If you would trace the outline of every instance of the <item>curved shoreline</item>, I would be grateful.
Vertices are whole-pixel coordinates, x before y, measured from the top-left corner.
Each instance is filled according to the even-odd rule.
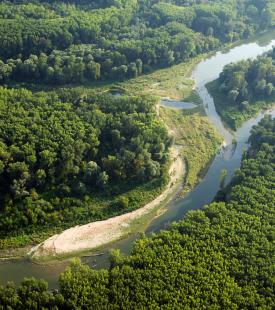
[[[105,252],[97,258],[85,259],[85,263],[93,268],[96,260],[96,269],[104,268],[108,268],[109,264],[109,256],[108,252],[111,247],[121,249],[122,253],[129,254],[131,247],[136,232],[144,232],[144,227],[148,224],[148,232],[151,233],[160,229],[164,229],[167,222],[178,221],[182,219],[188,211],[198,209],[212,201],[212,194],[211,189],[220,187],[220,173],[215,174],[216,170],[222,168],[228,171],[226,183],[230,181],[234,170],[239,168],[239,157],[238,153],[242,153],[244,145],[249,137],[244,133],[261,119],[259,115],[243,125],[236,135],[237,144],[235,152],[227,151],[227,148],[220,151],[203,178],[190,193],[183,198],[169,204],[168,208],[164,207],[169,199],[175,195],[175,192],[171,193],[160,205],[146,215],[134,222],[129,230],[133,237],[125,235],[119,240],[112,242],[103,246],[101,251],[98,248],[91,252]],[[12,255],[8,254],[8,258],[1,262],[0,259],[0,284],[4,285],[9,281],[14,281],[17,285],[26,277],[34,277],[46,279],[51,289],[57,288],[58,276],[67,266],[71,257],[84,254],[78,251],[73,254],[64,255],[56,258],[49,256],[32,260],[25,259],[30,247],[26,247],[18,252],[17,248]],[[258,41],[258,37],[254,37],[247,41],[242,41],[232,44],[226,48],[226,53],[236,46]],[[192,69],[200,62],[205,61],[215,55],[217,51],[214,51],[206,55],[200,56],[193,64]],[[191,74],[191,69],[183,65],[183,67],[178,74],[184,73],[184,76]],[[179,100],[183,98],[177,92],[174,99]],[[270,41],[270,34],[265,42]],[[152,77],[157,81],[159,76]],[[275,110],[273,110],[272,116],[275,117]],[[274,40],[274,30],[271,33]],[[175,79],[175,86],[179,82]],[[225,155],[229,158],[222,159]],[[172,79],[171,74],[167,78]],[[206,184],[209,184],[210,191]],[[171,93],[173,97],[175,93]],[[209,71],[205,70],[206,74]],[[179,190],[179,185],[176,190]]]
[[[36,246],[32,248],[28,254],[31,258],[38,259],[45,257],[57,257],[67,255],[72,255],[76,253],[82,252],[98,248],[120,239],[130,233],[130,229],[133,222],[140,219],[160,206],[160,204],[176,191],[185,173],[185,164],[183,159],[180,154],[181,148],[175,145],[171,149],[171,160],[172,162],[169,170],[170,180],[165,190],[156,198],[154,200],[143,207],[134,211],[118,216],[106,220],[94,222],[84,225],[74,227],[66,230],[59,234],[53,236]]]
[[[97,248],[120,239],[130,233],[130,227],[134,220],[138,220],[143,216],[147,214],[158,206],[169,194],[168,190],[173,182],[172,177],[167,189],[152,202],[141,208],[129,213],[116,217],[105,220],[71,228],[62,232],[61,234],[52,236],[44,242],[33,248],[29,253],[30,256],[34,257],[66,255]],[[218,115],[214,115],[213,123],[217,123],[217,119],[219,124],[218,128],[224,138],[223,147],[232,143],[232,136],[224,126],[221,121],[220,117]],[[204,84],[198,83],[197,88],[199,94],[202,99],[207,99],[208,92]],[[211,111],[207,113],[209,108],[207,104],[205,108],[208,118],[211,119]],[[194,69],[191,76],[196,80],[194,77]],[[216,112],[214,102],[213,104],[214,111]]]

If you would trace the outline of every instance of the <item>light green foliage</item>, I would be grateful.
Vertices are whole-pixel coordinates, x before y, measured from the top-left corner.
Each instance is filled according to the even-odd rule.
[[[186,111],[180,111],[161,108],[160,114],[165,123],[173,130],[175,137],[175,144],[182,146],[182,154],[186,163],[187,173],[185,179],[186,190],[189,188],[193,188],[197,183],[205,168],[216,153],[222,142],[222,138],[211,124],[205,115],[201,115],[201,108],[195,108],[194,110]]]
[[[174,5],[170,3],[169,3],[160,2],[152,6],[153,13],[156,12],[161,20],[166,22],[170,22],[172,21],[181,23],[186,25],[190,27],[192,23],[196,16],[194,8],[190,7],[181,7],[177,5]]]
[[[174,65],[216,48],[223,42],[230,42],[245,38],[259,30],[263,30],[272,25],[271,10],[266,2],[259,4],[253,0],[245,1],[214,1],[210,0],[205,3],[198,1],[121,1],[69,1],[69,3],[46,1],[25,3],[20,1],[16,4],[9,2],[0,3],[0,83],[23,82],[31,82],[55,85],[112,80],[122,80],[132,78],[155,69]]]
[[[197,95],[191,92],[192,82],[185,79],[191,62],[186,66],[179,63],[190,59],[193,63],[204,53],[215,49],[224,43],[241,39],[274,25],[274,5],[272,0],[143,0],[62,0],[29,1],[20,0],[0,2],[0,83],[12,86],[17,83],[49,85],[82,84],[100,88],[103,83],[134,79],[120,84],[140,95],[115,97],[106,94],[96,95],[94,91],[83,90],[59,89],[55,92],[34,93],[23,89],[0,88],[0,249],[35,243],[62,229],[130,211],[143,205],[157,196],[167,183],[168,149],[171,143],[164,125],[157,119],[155,109],[156,99],[139,94],[148,90],[159,95],[166,94],[198,100]],[[171,229],[138,241],[130,256],[123,257],[117,252],[112,253],[110,270],[95,271],[75,261],[60,277],[60,291],[49,292],[46,282],[33,279],[25,280],[17,289],[11,284],[0,288],[0,310],[15,309],[208,309],[274,309],[273,249],[274,221],[274,122],[266,118],[253,132],[250,151],[244,156],[241,169],[230,186],[220,192],[216,202],[199,211],[190,212],[182,222],[173,225]],[[161,110],[161,115],[176,134],[176,142],[182,145],[187,164],[186,184],[192,187],[197,181],[202,169],[214,154],[221,139],[202,115],[195,115],[199,108],[187,113]],[[237,71],[223,88],[232,101],[240,103],[241,111],[249,111],[252,107],[249,94],[252,86],[260,97],[264,91],[268,97],[274,93],[274,73],[269,60],[261,59],[258,72],[260,76],[250,88],[245,87],[247,74]],[[165,69],[148,76],[136,77],[175,64],[167,76]],[[147,86],[147,82],[159,78],[158,85]],[[237,102],[240,95],[245,98]]]
[[[242,61],[234,64],[230,64],[225,67],[220,75],[219,79],[208,84],[208,88],[214,99],[217,110],[224,120],[231,128],[236,129],[242,124],[242,122],[250,118],[261,109],[267,108],[267,107],[275,103],[275,49],[274,49],[266,55],[261,56],[254,60]]]
[[[0,232],[1,237],[15,236],[40,230],[47,230],[51,227],[57,228],[99,219],[134,209],[154,198],[166,183],[168,151],[171,142],[166,130],[156,117],[155,108],[156,99],[149,97],[121,97],[115,98],[110,95],[90,95],[87,99],[81,94],[61,90],[59,96],[54,93],[33,93],[23,89],[19,90],[0,88],[0,159],[1,163],[0,184],[1,209]],[[3,242],[2,247],[7,243]]]
[[[243,157],[241,169],[237,171],[232,183],[218,195],[217,201],[201,210],[189,212],[185,219],[178,223],[174,223],[169,231],[163,231],[150,237],[144,237],[137,241],[130,256],[122,256],[117,250],[111,254],[111,265],[109,270],[96,271],[75,261],[60,277],[60,293],[49,293],[44,284],[33,280],[24,283],[17,291],[9,285],[0,289],[0,305],[18,308],[30,296],[28,292],[32,292],[30,301],[51,310],[54,305],[60,309],[208,309],[274,309],[274,246],[273,242],[275,197],[274,192],[275,120],[266,117],[252,132],[250,149]],[[39,290],[40,294],[35,293]]]

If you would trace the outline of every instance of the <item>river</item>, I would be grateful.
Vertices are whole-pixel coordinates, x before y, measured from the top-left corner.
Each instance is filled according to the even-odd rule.
[[[165,207],[165,211],[150,224],[145,233],[155,232],[168,227],[171,222],[182,219],[188,211],[198,209],[211,202],[220,188],[220,179],[222,170],[227,170],[227,175],[224,184],[228,184],[232,178],[234,171],[240,167],[243,150],[247,148],[247,142],[251,128],[258,123],[264,114],[262,113],[256,117],[244,123],[242,127],[233,135],[224,127],[219,116],[216,111],[213,100],[205,88],[205,84],[217,78],[225,65],[229,63],[250,58],[254,58],[263,53],[271,49],[275,42],[275,30],[261,35],[256,39],[245,42],[232,48],[217,52],[216,54],[200,62],[195,68],[191,76],[195,80],[198,93],[202,99],[208,117],[224,138],[226,145],[216,156],[210,166],[205,176],[197,186],[183,198],[171,202]],[[20,261],[0,262],[0,284],[4,284],[8,281],[21,282],[24,277],[31,277],[42,278],[48,281],[50,288],[56,288],[58,276],[63,271],[70,261],[64,261],[56,262],[51,265],[38,265],[26,260]],[[103,268],[108,266],[109,249],[114,248],[120,249],[124,253],[129,253],[133,243],[139,236],[134,235],[119,241],[105,248],[102,256],[82,258],[82,261],[98,269]],[[237,140],[237,144],[232,144],[233,139]],[[275,117],[274,109],[271,113]]]

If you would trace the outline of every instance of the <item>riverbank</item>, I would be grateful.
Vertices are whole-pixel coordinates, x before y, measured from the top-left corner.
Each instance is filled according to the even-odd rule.
[[[160,214],[159,209],[168,203],[177,193],[181,191],[181,195],[185,194],[197,184],[201,176],[201,171],[206,168],[215,154],[217,149],[220,145],[221,139],[215,132],[214,128],[207,120],[202,105],[188,111],[179,111],[172,109],[167,109],[157,104],[156,112],[167,128],[170,134],[174,138],[176,146],[176,152],[180,153],[181,159],[185,162],[180,165],[185,167],[186,175],[179,167],[174,168],[177,173],[182,173],[181,178],[181,184],[175,184],[174,178],[169,184],[169,189],[173,183],[173,188],[164,194],[158,194],[156,199],[152,200],[155,201],[154,207],[150,207],[151,203],[146,204],[139,215],[139,209],[130,213],[132,214],[125,226],[118,227],[121,225],[120,219],[124,219],[123,215],[116,216],[114,234],[109,230],[109,235],[100,235],[97,228],[97,234],[99,233],[101,241],[93,243],[91,247],[94,249],[106,245],[135,232],[143,232],[155,216]],[[5,251],[1,251],[1,255],[4,260],[11,260],[23,258],[31,251],[32,247],[28,247]],[[49,240],[54,235],[64,234],[61,232],[57,232],[36,243],[41,245],[44,240]],[[100,223],[105,227],[112,218],[100,221],[92,221],[95,223]],[[172,165],[177,165],[174,149],[172,159]],[[74,252],[76,255],[83,251],[82,249]],[[59,258],[68,255],[58,254]],[[49,254],[48,257],[54,256]],[[181,115],[179,120],[177,117]],[[182,192],[179,188],[183,188]],[[184,183],[184,186],[179,186]],[[129,215],[129,212],[124,215]],[[90,249],[90,244],[87,248]]]
[[[231,180],[235,170],[239,169],[242,155],[252,126],[257,124],[262,116],[260,116],[245,123],[236,133],[236,144],[233,150],[229,147],[225,148],[220,152],[215,157],[205,175],[199,184],[181,199],[174,200],[161,210],[162,214],[157,210],[158,216],[152,221],[145,231],[149,233],[157,232],[161,229],[166,229],[171,222],[178,221],[182,219],[189,211],[199,209],[212,202],[220,188],[222,170],[227,170],[226,184]],[[0,264],[0,272],[1,276],[0,283],[4,284],[8,281],[14,281],[18,283],[22,281],[24,277],[31,277],[44,278],[49,284],[52,289],[56,288],[58,276],[67,266],[69,260],[61,260],[57,263],[44,265],[37,264],[33,264],[28,260],[20,261],[6,262]],[[197,86],[201,86],[217,77],[222,67],[229,62],[246,57],[249,52],[255,51],[251,48],[251,44],[246,44],[238,50],[232,49],[236,52],[218,53],[209,59],[203,61],[196,69],[196,74],[193,75]],[[111,248],[120,249],[122,253],[130,253],[136,234],[114,243],[101,249],[100,252],[104,252],[104,255],[94,258],[84,260],[85,263],[96,268],[108,268],[109,264],[109,255],[108,253]],[[213,101],[210,96],[206,96],[207,89],[201,93],[210,123],[214,124],[220,134],[224,132],[216,125],[219,124],[220,116],[213,117],[214,106]],[[255,53],[262,49],[271,41],[266,39],[261,48],[257,47]],[[143,220],[139,220],[134,224],[142,228]],[[274,38],[273,31],[270,36]],[[205,62],[209,66],[204,66]],[[194,148],[196,151],[196,144]],[[152,220],[151,214],[149,215]]]
[[[254,117],[261,111],[265,111],[271,108],[275,103],[275,97],[271,98],[268,100],[261,100],[250,103],[245,110],[240,110],[238,106],[228,103],[228,99],[219,89],[219,83],[217,79],[205,85],[209,93],[212,97],[214,101],[215,107],[217,112],[221,118],[225,126],[230,130],[236,131],[244,122]]]
[[[108,220],[90,223],[86,225],[74,227],[63,232],[61,234],[55,235],[45,241],[32,249],[29,254],[33,259],[39,259],[47,257],[56,257],[73,254],[98,248],[110,243],[116,241],[129,234],[134,232],[132,226],[134,222],[139,220],[153,211],[160,207],[161,203],[163,202],[175,192],[180,185],[184,175],[185,167],[184,162],[180,154],[180,148],[177,146],[173,146],[171,150],[171,160],[172,162],[169,170],[170,180],[168,185],[161,195],[143,207],[132,212],[108,219]],[[135,224],[136,230],[138,230],[138,226]]]
[[[157,105],[157,113],[167,127],[170,134],[174,138],[175,143],[171,150],[171,166],[169,171],[170,179],[169,183],[166,189],[155,199],[141,208],[132,212],[105,220],[71,228],[53,236],[32,249],[29,254],[32,259],[39,260],[48,260],[81,254],[86,251],[99,249],[107,245],[136,232],[143,232],[153,218],[157,216],[161,208],[169,202],[182,187],[182,193],[186,194],[189,191],[198,183],[202,174],[213,158],[222,142],[222,139],[206,117],[201,106],[191,110],[176,110],[162,107]],[[184,180],[184,186],[182,186]]]
[[[193,69],[195,64],[200,60],[199,57],[203,58],[208,55],[201,55],[196,59],[190,60],[189,62],[175,66],[171,68],[163,69],[152,73],[145,76],[142,76],[132,80],[110,85],[105,85],[107,89],[116,85],[122,86],[126,87],[128,84],[131,93],[135,94],[135,85],[138,85],[136,89],[137,92],[141,90],[146,84],[148,81],[148,89],[150,90],[156,89],[156,94],[169,94],[169,89],[172,89],[172,85],[176,86],[176,91],[174,94],[176,99],[182,99],[183,92],[181,91],[184,89],[193,91],[194,85],[194,80],[190,80],[190,74]],[[42,241],[41,239],[33,241],[32,236],[25,236],[19,240],[21,245],[21,239],[26,243],[30,244],[29,240],[31,237],[31,244],[36,244]],[[204,70],[205,74],[209,74],[211,77],[211,70],[215,68],[218,70],[217,66],[211,66],[210,70]],[[140,205],[144,205],[154,197],[152,197],[140,204]],[[185,79],[189,81],[183,84],[188,87],[181,87],[183,82]],[[215,119],[211,119],[216,125],[217,119],[213,118]],[[211,112],[206,114],[211,117]],[[50,234],[42,239],[45,240]],[[86,88],[82,87],[84,93]],[[104,206],[108,204],[104,201]],[[190,167],[187,167],[188,172]],[[156,193],[155,198],[158,194],[160,193]],[[68,226],[63,228],[65,229],[69,227]],[[217,57],[218,59],[219,54],[218,52]],[[204,79],[205,77],[203,74],[202,76]],[[191,160],[193,156],[191,153]],[[53,232],[58,234],[59,232]],[[75,223],[78,224],[83,224],[81,223]],[[17,239],[14,241],[17,242]],[[140,83],[138,82],[140,79]],[[146,91],[148,94],[148,90]],[[236,45],[237,43],[233,44]]]
[[[172,99],[189,101],[199,104],[203,103],[195,90],[195,83],[190,77],[193,69],[196,64],[207,55],[206,55],[201,55],[187,62],[168,68],[159,70],[148,75],[142,76],[132,80],[120,83],[115,86],[119,89],[127,89],[127,93],[134,94],[138,92],[142,89],[146,94],[152,93],[159,96],[168,96]],[[186,193],[199,182],[199,177],[197,174],[196,164],[200,167],[199,169],[207,167],[209,160],[208,156],[206,162],[203,160],[197,163],[192,167],[188,163],[192,161],[193,153],[197,152],[191,147],[189,152],[187,147],[186,147],[188,155],[183,156],[188,166],[188,175],[194,174],[194,179],[191,183],[187,182],[183,192]],[[192,146],[192,139],[197,135],[189,135],[190,139],[188,145]],[[190,157],[188,161],[186,159],[190,154]],[[150,216],[151,221],[154,216]],[[24,250],[20,249],[21,254]],[[147,224],[149,221],[147,218],[146,220]],[[47,237],[42,240],[48,240]],[[106,88],[102,88],[103,92]],[[192,124],[190,128],[192,130]],[[207,144],[207,140],[204,142]],[[188,178],[184,179],[188,181]],[[213,159],[214,154],[212,154]],[[202,108],[202,104],[200,108]]]
[[[201,105],[193,109],[187,110],[178,110],[160,107],[160,115],[161,117],[170,129],[175,139],[175,143],[181,146],[181,152],[186,164],[186,168],[185,185],[183,191],[185,193],[191,190],[200,180],[205,173],[207,168],[223,142],[222,138],[218,132],[208,119],[202,105]]]

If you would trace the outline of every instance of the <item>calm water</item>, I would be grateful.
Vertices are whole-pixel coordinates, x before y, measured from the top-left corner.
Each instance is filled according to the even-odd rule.
[[[161,105],[165,107],[177,109],[192,109],[196,107],[196,105],[190,102],[186,102],[180,101],[169,99],[162,99],[161,101]]]
[[[263,114],[247,122],[236,132],[235,138],[225,129],[215,109],[214,104],[204,85],[209,82],[218,77],[224,66],[229,63],[249,58],[254,58],[263,53],[271,49],[275,42],[275,30],[262,35],[256,42],[247,42],[231,49],[220,52],[198,64],[193,73],[192,76],[196,83],[198,92],[203,100],[206,112],[209,118],[223,136],[227,145],[214,159],[202,181],[184,198],[172,202],[166,207],[166,211],[159,217],[154,220],[147,229],[146,233],[154,232],[164,228],[167,228],[172,221],[182,219],[188,211],[198,209],[211,202],[215,196],[220,187],[220,181],[221,171],[225,168],[228,172],[226,179],[226,183],[230,182],[235,170],[239,168],[243,151],[247,146],[247,142],[251,127],[259,122]],[[56,287],[59,273],[62,272],[69,263],[68,261],[62,261],[53,265],[49,266],[36,265],[28,261],[17,261],[13,262],[4,262],[0,263],[0,283],[4,284],[8,281],[21,282],[24,277],[34,277],[46,279],[49,283],[50,288]],[[97,268],[108,267],[108,253],[111,248],[119,248],[124,253],[129,253],[133,243],[137,236],[133,235],[112,245],[103,250],[103,255],[96,257],[86,257],[81,260],[86,263]],[[237,140],[237,145],[232,145],[232,138]],[[275,117],[274,109],[271,113]],[[180,105],[184,103],[175,103]]]

